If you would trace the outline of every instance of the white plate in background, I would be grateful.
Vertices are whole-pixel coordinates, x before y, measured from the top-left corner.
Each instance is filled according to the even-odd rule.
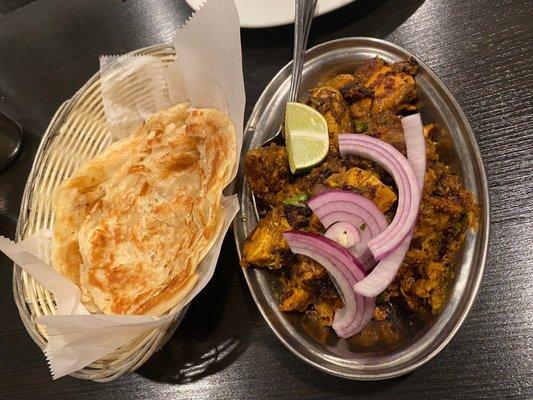
[[[239,14],[241,27],[248,28],[257,28],[278,26],[293,23],[294,19],[294,0],[234,0],[236,6]],[[317,16],[330,12],[347,4],[351,3],[356,0],[318,0],[316,15]],[[192,8],[197,9],[202,5],[205,0],[185,0]]]

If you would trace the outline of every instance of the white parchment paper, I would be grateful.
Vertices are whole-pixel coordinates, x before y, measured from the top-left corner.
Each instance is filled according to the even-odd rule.
[[[154,56],[101,56],[101,87],[105,113],[110,132],[116,140],[130,134],[152,114],[180,102],[189,101],[193,107],[217,108],[227,113],[234,123],[237,133],[237,161],[234,171],[236,173],[242,142],[245,99],[241,53],[239,19],[233,0],[209,0],[176,33],[174,41],[177,57],[175,62],[164,64]],[[80,292],[78,287],[50,267],[50,251],[53,237],[49,230],[42,230],[18,243],[0,236],[0,249],[17,264],[53,294],[57,304],[57,315],[39,317],[36,322],[45,326],[49,339],[45,352],[54,379],[79,370],[154,328],[165,325],[175,318],[212,278],[225,234],[239,208],[237,197],[231,196],[223,199],[222,203],[225,210],[225,218],[222,232],[198,268],[199,279],[191,292],[166,315],[158,318],[138,315],[90,315],[80,302]]]

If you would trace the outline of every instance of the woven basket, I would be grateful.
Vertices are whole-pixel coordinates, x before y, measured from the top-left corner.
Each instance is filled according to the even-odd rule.
[[[100,75],[95,74],[72,98],[61,105],[52,119],[41,141],[23,195],[16,233],[17,240],[21,240],[43,228],[51,228],[53,219],[51,207],[51,199],[54,189],[80,165],[103,150],[111,141],[105,119],[100,87]],[[104,357],[71,375],[77,378],[103,382],[112,380],[127,372],[138,368],[158,349],[168,340],[179,324],[186,310],[182,310],[169,323],[145,333]],[[52,294],[15,264],[13,278],[14,297],[22,320],[29,334],[42,350],[47,345],[47,336],[44,327],[34,323],[39,316],[56,314],[56,306]],[[158,45],[135,51],[129,54],[146,54],[159,57],[163,63],[169,63],[175,59],[174,47],[167,45]]]

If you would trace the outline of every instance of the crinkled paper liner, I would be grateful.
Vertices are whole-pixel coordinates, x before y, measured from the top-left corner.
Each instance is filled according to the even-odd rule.
[[[152,114],[178,103],[188,101],[195,108],[205,107],[218,109],[229,115],[235,126],[237,134],[237,160],[232,177],[236,174],[242,143],[244,110],[245,100],[238,15],[232,0],[209,0],[175,33],[174,44],[177,56],[174,62],[163,65],[156,56],[102,56],[100,60],[100,73],[102,97],[109,133],[116,139],[124,138],[135,130]],[[42,230],[17,243],[0,236],[0,250],[53,294],[57,305],[57,315],[39,317],[35,323],[45,325],[49,341],[44,351],[54,380],[83,368],[150,330],[168,323],[202,290],[212,277],[226,232],[239,208],[236,195],[221,199],[225,214],[223,227],[215,243],[198,267],[199,280],[189,294],[167,314],[161,317],[137,315],[90,315],[80,301],[80,292],[78,287],[50,267],[50,253],[52,242],[51,230]]]

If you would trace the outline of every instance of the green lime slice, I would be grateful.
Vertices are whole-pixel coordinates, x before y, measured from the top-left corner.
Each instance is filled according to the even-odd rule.
[[[285,122],[285,139],[290,168],[293,174],[301,173],[322,162],[328,153],[329,143],[329,139],[326,120],[318,111],[304,104],[295,102],[289,102],[286,107]]]

